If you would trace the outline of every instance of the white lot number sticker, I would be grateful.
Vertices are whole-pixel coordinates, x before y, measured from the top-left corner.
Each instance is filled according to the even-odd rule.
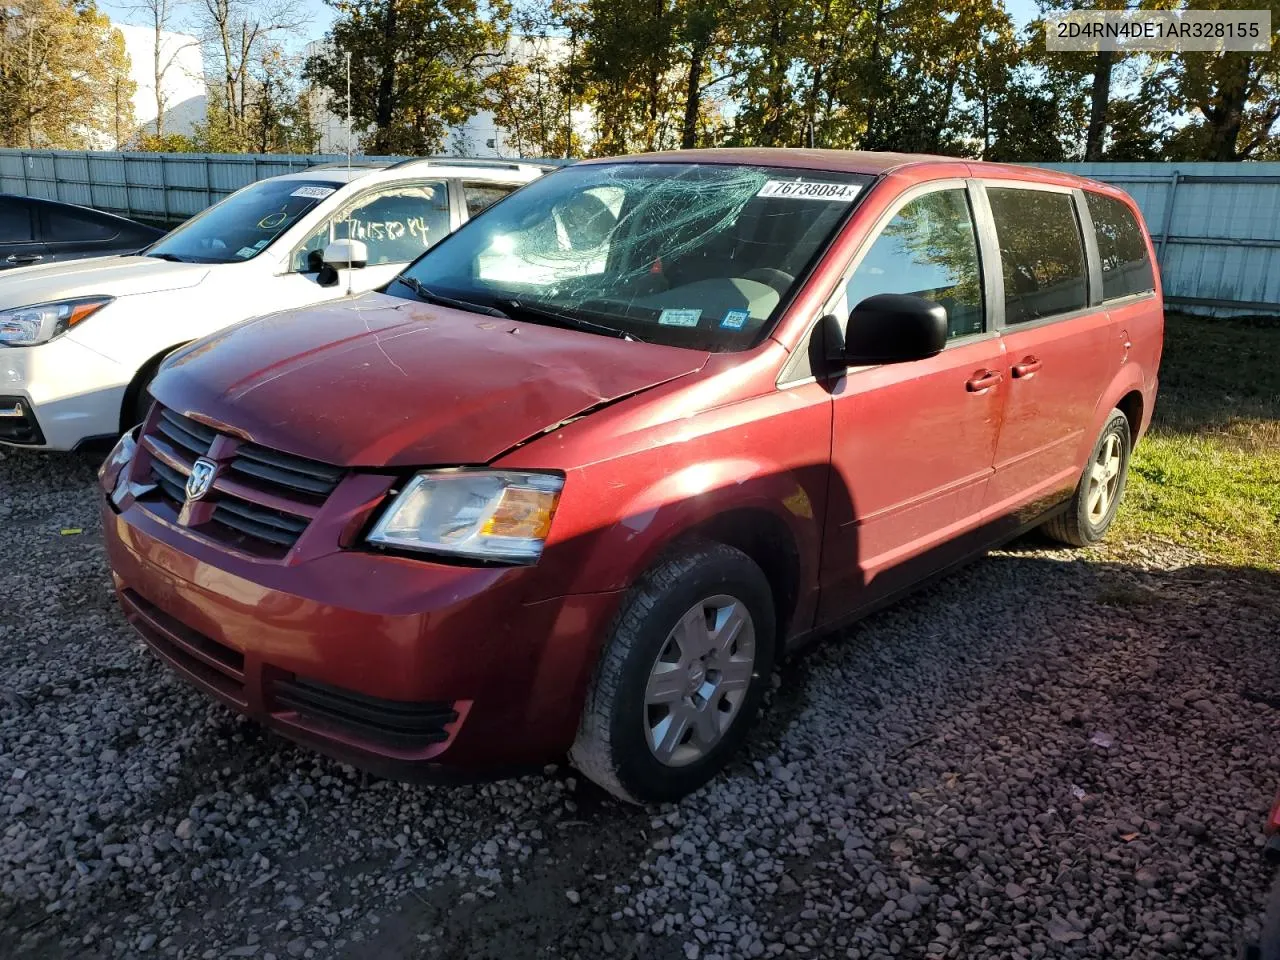
[[[291,195],[293,197],[299,197],[320,200],[329,196],[335,192],[335,188],[315,186],[304,186],[295,190]]]
[[[658,322],[662,325],[686,327],[697,327],[702,313],[701,309],[669,309],[661,310]]]
[[[756,196],[835,202],[851,202],[860,191],[860,185],[851,184],[797,180],[768,180],[758,192]]]

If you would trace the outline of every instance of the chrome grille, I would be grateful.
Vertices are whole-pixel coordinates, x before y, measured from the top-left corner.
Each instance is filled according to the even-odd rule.
[[[224,446],[215,447],[222,434],[214,428],[166,408],[158,406],[141,441],[150,456],[150,480],[157,486],[149,501],[165,507],[178,520],[186,503],[186,482],[196,459],[217,452],[220,468],[212,490],[200,501],[202,512],[190,512],[191,526],[207,535],[262,556],[279,557],[288,552],[306,529],[318,506],[324,503],[344,476],[344,469],[227,437]]]

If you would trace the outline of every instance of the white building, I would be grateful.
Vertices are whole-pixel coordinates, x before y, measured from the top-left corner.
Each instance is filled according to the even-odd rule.
[[[185,34],[161,31],[160,39],[161,104],[163,108],[163,132],[191,136],[196,124],[204,122],[207,108],[207,91],[202,54],[198,38]],[[131,79],[137,84],[133,100],[135,120],[138,132],[155,134],[157,113],[156,80],[156,31],[151,27],[121,24],[114,24],[124,38],[125,48],[131,62]]]

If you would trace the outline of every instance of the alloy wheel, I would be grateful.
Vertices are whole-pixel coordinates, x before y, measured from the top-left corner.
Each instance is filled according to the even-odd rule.
[[[1123,462],[1123,450],[1120,437],[1112,432],[1105,439],[1090,468],[1086,504],[1090,522],[1095,525],[1100,524],[1106,517],[1114,501],[1120,485],[1121,473]]]

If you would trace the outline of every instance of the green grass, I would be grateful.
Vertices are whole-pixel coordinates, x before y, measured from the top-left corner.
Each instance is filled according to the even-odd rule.
[[[1131,544],[1154,538],[1194,549],[1217,561],[1280,570],[1280,323],[1232,321],[1168,315],[1160,389],[1151,430],[1134,453],[1125,501],[1116,520],[1115,539]]]

